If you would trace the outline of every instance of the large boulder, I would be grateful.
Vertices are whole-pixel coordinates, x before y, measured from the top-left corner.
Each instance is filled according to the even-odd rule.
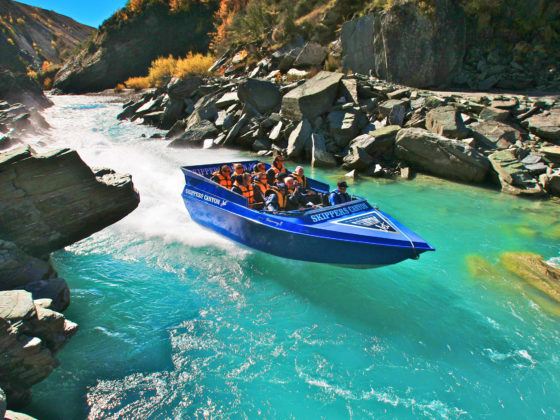
[[[296,67],[318,66],[322,64],[325,59],[327,55],[327,48],[322,46],[316,42],[307,42],[304,46],[296,58],[293,64]]]
[[[33,256],[42,256],[80,240],[118,221],[137,207],[139,203],[139,196],[132,183],[131,176],[127,174],[118,174],[108,169],[98,170],[94,173],[80,158],[76,151],[68,149],[62,149],[43,154],[36,154],[28,145],[0,154],[0,229],[3,239],[13,242],[24,251]]]
[[[326,145],[324,137],[320,134],[314,133],[312,135],[312,160],[311,162],[313,167],[335,167],[337,163],[334,157],[331,153],[326,150]]]
[[[112,88],[132,76],[144,76],[152,61],[159,57],[166,57],[170,55],[177,57],[185,56],[189,51],[205,51],[210,43],[208,34],[212,28],[212,20],[215,4],[204,2],[193,2],[186,11],[172,12],[168,2],[146,2],[143,10],[136,13],[124,12],[128,18],[124,19],[121,13],[117,13],[103,23],[92,39],[80,52],[70,59],[56,75],[54,87],[69,93],[79,93],[97,91]]]
[[[503,122],[495,121],[482,121],[480,122],[474,123],[469,126],[473,136],[481,146],[490,149],[505,149],[518,142],[523,140],[521,132],[516,128]]]
[[[469,131],[466,127],[459,112],[455,107],[450,105],[451,106],[443,106],[430,110],[426,115],[426,128],[432,132],[449,138],[462,139],[468,137]]]
[[[197,76],[191,76],[193,77],[182,78],[184,79],[176,78],[172,78],[167,86],[167,92],[170,98],[182,100],[190,96],[203,82],[201,78]]]
[[[481,182],[485,179],[489,166],[488,159],[471,147],[460,141],[449,139],[420,128],[407,128],[399,131],[396,138],[395,147],[395,153],[398,159],[406,161],[414,168],[445,178],[469,182]]]
[[[488,156],[493,169],[498,175],[503,192],[514,195],[523,195],[538,196],[543,194],[542,188],[533,175],[519,160],[514,154],[511,149],[497,151]]]
[[[545,139],[557,144],[560,144],[560,109],[554,108],[544,113],[536,115],[527,120],[529,131],[541,138]]]
[[[315,76],[307,81],[303,84],[293,89],[283,96],[281,112],[284,117],[293,120],[300,120],[304,117],[311,120],[320,115],[329,111],[336,97],[340,81],[343,77],[343,73],[337,73],[322,71]]]
[[[360,19],[345,23],[342,27],[341,39],[343,50],[343,66],[345,71],[349,70],[366,75],[371,71],[378,77],[394,82],[416,87],[442,86],[450,82],[461,67],[465,50],[465,37],[466,31],[465,14],[458,2],[451,0],[436,0],[433,5],[433,10],[426,12],[415,2],[399,2],[388,10],[374,15],[365,16]]]
[[[238,96],[241,102],[251,104],[259,113],[266,113],[275,110],[280,105],[282,98],[280,91],[277,86],[276,86],[270,82],[251,78],[239,85],[238,90]]]
[[[213,138],[217,136],[218,130],[213,123],[207,120],[203,120],[195,125],[173,140],[169,145],[169,147],[183,148],[194,147],[201,147],[204,140],[208,138]]]
[[[341,111],[334,111],[328,114],[328,120],[330,132],[339,147],[345,148],[349,141],[357,135],[359,131],[359,117],[357,113],[353,111],[339,110]]]
[[[286,152],[288,158],[298,157],[305,148],[306,144],[311,141],[312,127],[308,120],[304,118],[296,127],[291,133],[288,140],[288,146]]]

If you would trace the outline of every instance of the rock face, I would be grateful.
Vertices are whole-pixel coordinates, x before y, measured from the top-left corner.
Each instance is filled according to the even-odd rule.
[[[61,314],[41,306],[38,302],[33,300],[31,294],[22,290],[0,291],[0,347],[3,356],[0,365],[0,386],[6,393],[11,405],[16,406],[22,406],[30,402],[31,396],[28,388],[47,377],[59,363],[54,354],[64,346],[77,330],[77,325],[65,319]]]
[[[387,11],[374,16],[369,15],[355,21],[348,22],[343,25],[341,36],[343,51],[343,70],[351,70],[358,73],[367,74],[371,71],[378,77],[394,82],[416,87],[442,86],[450,82],[456,73],[460,70],[465,50],[465,34],[466,28],[464,12],[457,2],[450,0],[437,0],[434,5],[435,9],[432,13],[425,14],[414,2],[397,4]]]
[[[44,108],[52,105],[52,102],[46,98],[38,84],[27,76],[26,74],[16,73],[6,70],[0,69],[0,99],[2,99],[12,103],[21,103],[29,107]]]
[[[139,202],[139,196],[132,183],[130,175],[121,175],[107,169],[94,172],[83,162],[75,151],[63,149],[40,155],[27,146],[18,148],[0,155],[0,229],[3,239],[12,241],[27,253],[33,256],[42,256],[82,239],[99,230],[119,220],[136,208]]]
[[[511,150],[501,150],[489,155],[489,159],[495,172],[497,173],[502,187],[502,191],[509,194],[518,195],[543,195],[543,190],[535,178],[516,157]]]
[[[473,136],[482,147],[490,149],[503,149],[515,144],[519,141],[522,141],[521,131],[507,124],[496,121],[483,121],[469,125],[469,127]]]
[[[132,14],[128,19],[121,21],[117,14],[106,21],[96,34],[91,44],[65,64],[56,76],[54,87],[69,93],[92,92],[114,87],[129,77],[144,75],[151,62],[158,57],[171,55],[184,57],[188,51],[204,51],[208,48],[209,39],[207,35],[212,29],[212,19],[215,3],[192,2],[187,12],[170,13],[169,4],[162,2],[150,2],[141,13]]]
[[[482,182],[486,176],[489,167],[489,163],[487,158],[462,142],[448,139],[419,128],[407,128],[399,131],[396,138],[395,153],[398,158],[408,162],[417,169],[446,178],[470,182]]]
[[[317,75],[310,79],[300,86],[292,90],[285,95],[282,100],[282,107],[281,111],[283,116],[289,119],[296,120],[300,120],[305,117],[310,120],[324,113],[329,111],[336,97],[340,80],[341,80],[344,74],[321,71]]]
[[[560,145],[560,109],[556,108],[545,113],[534,116],[528,119],[528,125],[530,132],[542,138]]]
[[[202,120],[201,122],[195,125],[186,131],[180,136],[178,137],[169,144],[169,147],[193,147],[200,146],[205,139],[215,137],[218,133],[218,131],[214,124],[207,120]]]

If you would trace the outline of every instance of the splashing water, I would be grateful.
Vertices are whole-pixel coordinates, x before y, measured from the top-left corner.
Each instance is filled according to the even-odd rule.
[[[59,96],[45,114],[53,128],[33,144],[40,149],[72,146],[89,166],[105,166],[131,174],[142,199],[139,208],[120,222],[51,256],[53,264],[72,289],[72,304],[64,315],[81,325],[78,333],[60,353],[61,366],[46,380],[33,388],[34,401],[28,412],[41,419],[294,418],[502,418],[557,417],[560,411],[559,318],[544,309],[534,292],[509,275],[489,268],[486,278],[469,271],[468,258],[476,254],[491,267],[503,251],[531,251],[549,258],[558,256],[560,235],[559,212],[555,203],[525,201],[483,189],[422,177],[412,182],[363,180],[350,187],[427,239],[438,251],[394,266],[365,271],[287,260],[243,248],[191,222],[180,198],[183,181],[180,165],[253,158],[240,152],[228,150],[180,150],[166,148],[166,141],[147,138],[158,130],[137,124],[115,120],[121,106],[107,97]],[[307,169],[309,175],[334,184],[341,173]]]

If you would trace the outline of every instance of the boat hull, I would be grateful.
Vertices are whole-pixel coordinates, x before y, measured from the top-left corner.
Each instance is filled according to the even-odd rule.
[[[195,198],[188,196],[184,196],[185,205],[194,221],[246,246],[261,251],[286,258],[358,268],[370,268],[393,264],[408,259],[417,259],[419,254],[427,250],[401,246],[391,246],[308,235],[279,228],[266,223],[271,221],[266,214],[258,214],[258,220],[240,215],[225,208],[212,206]]]

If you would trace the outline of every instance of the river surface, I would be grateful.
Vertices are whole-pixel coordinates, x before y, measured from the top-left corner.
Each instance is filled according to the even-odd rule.
[[[419,176],[413,181],[361,180],[350,186],[350,191],[364,196],[426,239],[438,251],[392,266],[369,270],[356,270],[284,259],[241,247],[191,222],[180,197],[183,181],[180,165],[254,158],[246,153],[229,150],[181,150],[166,148],[166,141],[147,138],[158,130],[134,123],[116,121],[121,105],[106,97],[55,96],[55,106],[44,112],[53,129],[33,143],[39,150],[67,146],[78,150],[85,163],[131,173],[142,200],[138,209],[118,223],[52,255],[52,264],[72,289],[72,303],[64,315],[81,326],[77,334],[58,355],[62,365],[33,389],[34,403],[25,411],[41,419],[119,419],[262,418],[271,419],[454,418],[558,418],[560,414],[560,312],[557,306],[497,266],[500,255],[507,251],[531,251],[553,260],[560,254],[560,204],[517,199],[491,190]],[[333,185],[342,173],[306,168],[307,174]]]

